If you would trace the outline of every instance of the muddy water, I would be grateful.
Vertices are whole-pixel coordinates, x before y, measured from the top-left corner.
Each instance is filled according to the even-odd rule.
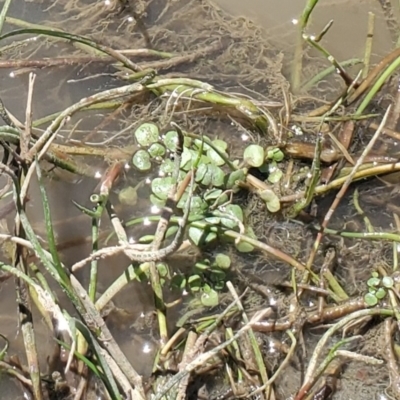
[[[333,25],[323,42],[334,56],[340,61],[357,57],[362,58],[367,31],[368,13],[376,14],[373,53],[379,57],[391,49],[392,43],[387,25],[383,18],[382,8],[377,0],[321,0],[313,12],[312,18],[309,26],[308,33],[313,34],[318,34],[330,20],[335,20]],[[247,17],[255,21],[266,30],[266,34],[271,40],[280,44],[282,50],[290,53],[295,46],[296,30],[293,20],[298,19],[305,5],[305,0],[214,0],[219,6],[233,14]]]
[[[316,10],[309,28],[309,33],[318,33],[330,19],[334,19],[334,24],[324,42],[332,53],[340,60],[357,57],[362,59],[368,15],[368,11],[374,12],[377,16],[373,51],[375,60],[390,50],[392,41],[378,2],[371,0],[326,1],[322,0]],[[54,220],[57,225],[57,237],[60,242],[66,241],[77,242],[63,253],[63,261],[69,266],[86,255],[91,249],[83,240],[90,234],[90,220],[81,218],[81,214],[72,204],[72,200],[88,206],[88,198],[97,184],[97,180],[88,178],[67,182],[60,180],[53,176],[48,185],[49,195],[53,206]],[[265,29],[265,33],[277,47],[286,54],[289,61],[295,45],[296,29],[291,20],[299,16],[304,5],[304,0],[215,0],[221,7],[234,15],[247,17],[253,20]],[[101,76],[96,80],[82,80],[93,71],[70,68],[58,71],[34,71],[38,74],[34,95],[34,117],[38,118],[53,112],[61,110],[83,97],[111,84],[108,77]],[[123,307],[130,305],[131,318],[123,330],[115,328],[116,338],[123,344],[123,348],[139,372],[148,373],[151,365],[145,365],[154,348],[154,343],[147,337],[136,336],[132,339],[130,327],[146,313],[152,311],[152,300],[148,290],[143,290],[143,285],[138,284],[131,287],[122,294],[119,305]],[[17,353],[23,358],[22,343],[16,316],[16,308],[13,281],[8,281],[0,286],[0,333],[7,335],[11,341],[10,354]],[[2,70],[0,74],[1,94],[7,106],[19,119],[24,120],[24,112],[27,90],[27,74],[15,74],[15,70]],[[13,1],[12,15],[37,23],[54,15],[54,11],[44,12],[43,3],[26,3],[21,0]],[[101,286],[106,287],[123,271],[127,264],[118,260],[110,260],[100,265]],[[42,211],[37,189],[33,184],[31,191],[32,200],[28,206],[28,213],[37,231],[44,235]],[[51,349],[45,328],[38,318],[37,330],[43,333],[37,346],[41,349]],[[59,43],[52,54],[68,51],[68,46]],[[43,365],[49,354],[41,351]],[[135,292],[135,305],[132,306],[131,294]],[[101,119],[92,121],[93,126]],[[4,223],[2,231],[8,229]],[[14,398],[10,391],[8,398]],[[86,279],[87,273],[81,276]],[[45,49],[51,55],[51,50]]]

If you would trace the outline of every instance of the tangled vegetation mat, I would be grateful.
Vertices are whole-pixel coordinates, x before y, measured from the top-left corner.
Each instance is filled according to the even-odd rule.
[[[8,398],[59,399],[301,399],[400,399],[399,350],[398,183],[399,101],[396,70],[400,62],[400,52],[397,47],[375,66],[369,65],[372,34],[367,37],[364,61],[338,62],[323,45],[330,26],[320,33],[311,32],[309,20],[317,1],[307,1],[299,22],[298,40],[293,60],[288,65],[281,52],[270,45],[263,30],[249,20],[228,15],[209,1],[159,0],[87,2],[83,1],[25,2],[5,0],[0,16],[1,98],[0,102],[1,183],[1,321],[0,382]],[[381,4],[393,25],[390,0]],[[19,341],[12,326],[20,325]]]

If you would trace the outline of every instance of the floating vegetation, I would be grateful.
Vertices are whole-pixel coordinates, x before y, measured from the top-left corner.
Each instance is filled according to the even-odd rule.
[[[0,144],[2,148],[2,216],[0,279],[15,289],[25,356],[16,350],[7,323],[0,323],[0,383],[20,382],[20,394],[28,398],[178,399],[190,398],[305,399],[400,397],[398,359],[399,286],[398,249],[400,226],[397,188],[400,164],[396,147],[400,141],[398,85],[389,80],[397,74],[400,52],[396,49],[370,68],[372,23],[363,60],[338,61],[322,41],[332,24],[328,23],[321,33],[311,34],[310,17],[319,1],[308,0],[301,15],[290,83],[282,74],[281,50],[272,48],[256,25],[243,18],[233,18],[208,1],[88,2],[60,0],[50,5],[47,16],[56,18],[38,25],[11,17],[12,1],[5,1],[0,16],[1,68],[15,68],[20,75],[30,71],[26,90],[5,90],[0,93]],[[37,119],[37,93],[51,89],[46,76],[30,72],[38,68],[46,69],[49,78],[62,68],[69,70],[68,85],[82,79],[86,94],[53,113]],[[305,77],[310,48],[321,57],[315,63],[331,62],[312,77]],[[14,116],[12,97],[26,92],[25,122]],[[316,86],[322,79],[335,100],[327,101]],[[82,239],[63,239],[64,230],[85,231]],[[343,82],[340,88],[328,80],[335,71]],[[46,326],[46,341],[42,341],[38,314]],[[57,57],[39,57],[57,46]],[[369,374],[376,380],[366,386],[361,378]],[[49,340],[54,344],[55,354],[46,354]],[[106,75],[107,84],[96,84],[94,79]],[[63,194],[55,202],[53,185]],[[385,15],[390,15],[391,3],[385,2]],[[362,63],[358,74],[351,68]]]

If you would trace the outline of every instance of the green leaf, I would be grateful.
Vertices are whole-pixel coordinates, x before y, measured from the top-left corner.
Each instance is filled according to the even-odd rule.
[[[193,196],[191,200],[190,207],[190,212],[194,214],[202,214],[206,209],[207,211],[208,206],[207,202],[203,200],[200,196]],[[184,203],[183,208],[185,205]]]
[[[154,239],[154,235],[152,235],[148,234],[150,235],[145,235],[141,237],[140,236],[139,243],[151,243]]]
[[[380,282],[380,279],[375,277],[370,278],[367,282],[367,285],[370,287],[375,287],[379,286]]]
[[[209,260],[205,260],[201,262],[197,262],[195,265],[195,271],[200,271],[198,272],[204,273],[204,272],[209,270],[210,268],[209,262],[208,264],[207,261]]]
[[[158,272],[161,277],[166,277],[170,274],[169,273],[168,265],[164,263],[158,263],[156,266]]]
[[[190,289],[192,292],[196,292],[200,290],[202,281],[201,282],[201,277],[198,275],[191,275],[188,279],[188,285]]]
[[[165,175],[171,174],[174,171],[175,167],[174,163],[171,159],[168,159],[164,160],[159,169],[160,172]]]
[[[221,166],[225,164],[224,160],[213,148],[209,148],[207,151],[207,155],[214,165],[219,166]],[[217,139],[212,142],[215,148],[222,154],[227,158],[228,158],[228,156],[225,151],[227,147],[227,146],[226,142]]]
[[[217,238],[217,234],[214,232],[208,232],[196,227],[190,227],[188,231],[188,235],[193,244],[194,244],[199,247],[202,243],[207,244],[213,241]]]
[[[150,156],[148,152],[142,149],[139,149],[134,155],[132,159],[132,163],[138,170],[142,171],[146,171],[150,170],[151,167]]]
[[[179,141],[178,134],[176,131],[168,131],[164,136],[163,140],[165,145],[169,151],[170,150],[171,152],[175,152],[177,147],[178,139]]]
[[[386,295],[387,293],[385,289],[384,288],[380,288],[376,291],[375,295],[379,300],[383,299]]]
[[[207,190],[204,194],[204,200],[209,201],[214,201],[218,198],[220,197],[223,192],[221,189],[209,189],[211,190]]]
[[[378,302],[378,300],[376,296],[370,293],[368,293],[364,296],[364,300],[367,305],[371,307],[376,305]]]
[[[269,172],[268,181],[272,183],[278,183],[281,179],[283,175],[283,172],[277,167],[276,162],[272,162],[269,166]]]
[[[240,169],[230,173],[227,177],[225,185],[226,189],[231,189],[236,186],[236,182],[239,181],[245,181],[246,177],[246,175],[245,171],[246,170]]]
[[[244,253],[252,252],[254,250],[254,246],[248,243],[243,240],[242,240],[238,243],[235,242],[235,246],[238,251]],[[246,227],[245,234],[247,236],[250,238],[254,239],[258,239],[257,238],[252,228],[250,227]]]
[[[208,166],[205,164],[200,164],[196,171],[195,178],[195,182],[201,182],[204,178],[208,170]]]
[[[212,174],[211,185],[215,187],[220,187],[224,185],[225,175],[225,174],[219,167],[212,165],[209,166]]]
[[[251,144],[245,149],[243,158],[245,162],[249,165],[253,167],[259,167],[263,165],[265,156],[264,153],[264,149],[260,146],[255,144]]]
[[[174,184],[174,181],[172,177],[164,177],[160,178],[156,178],[152,181],[151,185],[153,194],[162,200],[166,200]]]
[[[216,255],[215,261],[217,266],[222,269],[229,269],[231,265],[231,261],[230,257],[224,254],[220,253]]]
[[[177,225],[173,225],[169,227],[166,232],[165,237],[167,238],[172,236],[175,235],[178,230],[178,226]]]
[[[204,306],[209,307],[214,307],[218,305],[219,303],[219,298],[218,294],[215,290],[211,290],[206,293],[206,292],[201,295],[201,302]]]
[[[150,197],[150,202],[154,205],[160,208],[164,207],[165,205],[165,200],[162,200],[158,198],[158,197],[153,194],[151,194]]]
[[[267,153],[267,158],[277,162],[281,162],[284,158],[284,153],[278,148],[274,148],[276,149],[270,149]]]
[[[159,140],[159,130],[157,126],[155,124],[151,123],[144,123],[137,128],[134,134],[138,143],[142,146],[149,146]]]
[[[394,282],[393,278],[389,276],[386,276],[382,278],[382,285],[387,288],[392,288],[394,284]]]
[[[182,290],[186,288],[187,282],[186,278],[183,275],[177,274],[178,275],[174,275],[171,280],[171,286]]]
[[[150,155],[150,156],[154,158],[159,157],[163,157],[165,154],[166,150],[164,146],[159,143],[154,143],[149,147],[148,152]]]
[[[228,147],[228,145],[226,141],[220,139],[216,139],[212,141],[212,144],[219,149],[223,150],[221,151],[226,151]]]
[[[280,202],[278,196],[270,189],[263,189],[265,190],[260,190],[258,193],[260,197],[266,204],[268,210],[273,213],[279,211],[280,209]]]
[[[219,217],[220,215],[221,219],[221,224],[226,227],[230,229],[232,229],[236,228],[238,224],[236,220],[234,220],[237,219],[241,222],[243,222],[243,212],[240,206],[234,204],[230,204],[225,207],[225,211],[226,212],[222,213],[218,210],[214,211],[215,216]],[[224,217],[225,214],[232,215],[235,219],[233,219],[228,218]]]

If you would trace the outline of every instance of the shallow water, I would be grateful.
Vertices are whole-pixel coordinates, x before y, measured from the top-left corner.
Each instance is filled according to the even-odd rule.
[[[380,7],[377,1],[338,0],[328,2],[322,1],[315,11],[308,33],[318,33],[330,19],[334,19],[334,24],[323,43],[340,61],[356,57],[362,59],[369,11],[376,13],[373,60],[377,60],[392,48],[392,40]],[[76,241],[63,254],[63,261],[69,266],[89,253],[91,247],[84,241],[90,233],[90,220],[81,217],[81,213],[72,204],[72,200],[82,204],[89,205],[88,199],[98,181],[93,177],[67,182],[52,176],[47,187],[53,208],[53,218],[57,225],[57,237],[60,242]],[[98,67],[91,68],[69,67],[58,70],[36,70],[37,76],[34,94],[34,117],[38,118],[63,109],[82,98],[116,83],[108,77],[101,75],[91,81],[83,79],[98,71]],[[305,0],[215,0],[223,9],[235,15],[248,17],[261,26],[272,43],[290,59],[294,49],[296,36],[296,28],[292,21],[300,15]],[[7,106],[20,120],[24,120],[25,105],[27,92],[27,75],[13,69],[2,69],[0,73],[1,95]],[[24,359],[16,315],[14,285],[11,280],[0,285],[0,327],[6,324],[9,329],[0,331],[11,339],[11,352],[17,353]],[[151,367],[146,361],[151,360],[155,345],[148,336],[141,337],[137,335],[133,338],[130,326],[123,330],[116,326],[114,331],[133,364],[141,373],[150,373]],[[142,312],[152,311],[153,303],[150,291],[139,285],[132,285],[120,296],[118,306],[129,309],[132,315],[131,324],[142,317]],[[38,24],[57,15],[53,8],[46,12],[44,3],[26,2],[19,0],[14,2],[10,15]],[[110,259],[100,265],[101,285],[107,286],[126,268],[126,261]],[[28,213],[36,229],[44,235],[43,216],[37,188],[33,184],[28,209]],[[59,44],[55,47],[42,48],[39,56],[64,54],[71,50],[69,45]],[[93,114],[93,120],[85,121],[82,129],[89,129],[101,121],[102,115]],[[47,338],[39,343],[39,349],[47,349]],[[97,167],[104,170],[105,164],[99,161]],[[48,355],[43,352],[43,364]],[[87,273],[82,273],[83,280],[87,278]],[[72,24],[68,29],[74,31]],[[133,303],[131,293],[135,294]],[[12,397],[11,391],[7,396]],[[39,327],[42,322],[37,321]]]
[[[331,19],[334,23],[322,42],[339,61],[357,57],[362,58],[364,50],[368,23],[368,12],[376,15],[373,49],[374,56],[381,56],[391,49],[391,37],[386,23],[383,17],[382,8],[377,0],[324,0],[319,2],[314,11],[306,33],[317,35]],[[222,8],[236,15],[248,17],[256,22],[265,29],[269,38],[280,45],[282,50],[292,52],[295,45],[296,33],[296,27],[292,21],[298,20],[305,4],[305,0],[250,0],[246,1],[236,0],[214,0]]]

